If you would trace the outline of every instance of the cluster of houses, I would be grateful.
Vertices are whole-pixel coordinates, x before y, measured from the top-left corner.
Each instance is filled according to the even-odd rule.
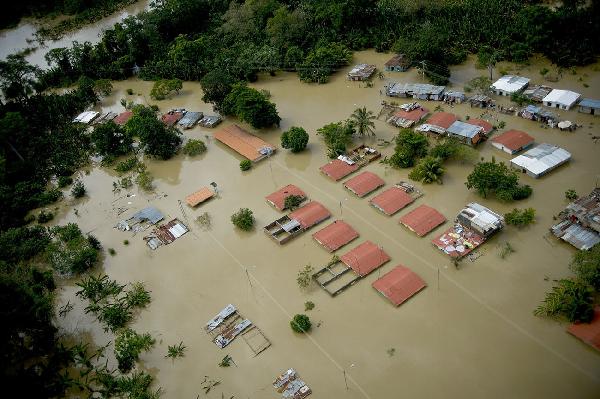
[[[188,111],[184,109],[172,109],[161,116],[161,121],[168,126],[177,126],[183,129],[190,129],[197,125],[208,128],[212,128],[219,124],[222,120],[221,116],[217,115],[206,115],[202,112]],[[118,125],[125,125],[133,115],[133,111],[127,110],[119,114],[110,111],[102,113],[95,111],[85,111],[76,116],[73,120],[74,123],[80,123],[88,125],[96,125],[112,121]]]
[[[568,205],[559,215],[560,221],[551,227],[551,232],[557,237],[569,243],[579,250],[587,250],[600,243],[600,188],[595,188],[589,195],[579,198]]]

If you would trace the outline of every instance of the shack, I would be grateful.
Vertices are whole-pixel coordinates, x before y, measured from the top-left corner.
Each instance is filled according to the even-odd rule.
[[[578,111],[578,112],[583,113],[585,113],[593,115],[600,115],[600,100],[585,98],[584,99],[583,98],[579,104]]]
[[[189,231],[188,227],[181,221],[176,218],[165,224],[161,225],[156,228],[147,236],[143,237],[149,247],[153,250],[157,249],[160,245],[167,245],[173,242],[185,234]]]
[[[527,173],[530,177],[538,178],[544,175],[570,160],[571,154],[567,151],[559,147],[547,143],[543,143],[525,152],[525,153],[514,158],[510,161],[512,166],[517,169],[520,169],[523,173]]]
[[[323,205],[315,201],[313,201],[287,215],[276,220],[264,227],[265,233],[281,245],[291,240],[310,228],[329,218],[331,214]]]
[[[405,128],[408,128],[418,123],[428,115],[429,111],[425,108],[421,106],[417,101],[412,103],[404,104],[400,106],[400,110],[395,113],[386,121],[394,126]]]
[[[542,101],[544,105],[549,107],[562,109],[564,110],[568,110],[575,105],[581,96],[581,94],[569,90],[553,89]]]
[[[457,103],[459,104],[464,102],[466,98],[464,92],[456,91],[445,91],[443,94],[442,100],[447,103]]]
[[[284,399],[304,399],[312,393],[311,389],[304,381],[300,379],[297,372],[292,367],[276,378],[273,382],[273,387],[280,393]]]
[[[131,111],[125,111],[117,115],[113,120],[113,122],[119,125],[125,125],[127,121],[133,117],[133,112]]]
[[[416,129],[417,131],[424,132],[430,132],[436,134],[445,134],[447,130],[452,124],[458,120],[457,116],[453,114],[445,112],[437,112],[432,115],[427,121]]]
[[[81,113],[74,118],[72,122],[77,123],[90,124],[99,114],[99,112],[93,111],[86,111]]]
[[[292,184],[289,184],[273,193],[272,193],[265,197],[268,203],[280,211],[286,210],[285,201],[287,197],[292,196],[296,196],[301,197],[303,201],[306,199],[306,195],[303,190]]]
[[[223,128],[214,133],[214,138],[253,162],[257,162],[272,154],[276,149],[276,147],[257,137],[249,133],[245,130],[234,124]]]
[[[145,230],[151,226],[154,225],[164,219],[164,215],[155,207],[146,207],[130,216],[129,218],[120,221],[115,227],[122,231],[129,231],[131,230],[135,233]]]
[[[115,119],[117,115],[116,113],[110,111],[105,113],[104,113],[97,117],[93,122],[93,124],[97,125],[98,124],[106,123]]]
[[[203,126],[201,127],[213,128],[222,122],[222,118],[218,115],[205,115],[199,120],[198,125]]]
[[[475,146],[480,142],[485,139],[485,135],[481,126],[460,121],[457,120],[448,127],[446,131],[449,137],[455,138],[460,142],[467,145],[471,146]]]
[[[523,96],[530,100],[538,103],[542,103],[544,98],[552,91],[552,88],[547,86],[541,85],[534,85],[536,86],[531,86],[527,88],[527,89],[523,91]]]
[[[313,279],[327,292],[332,296],[337,295],[389,261],[390,257],[383,249],[370,241],[366,241],[340,257],[335,257],[323,268],[312,275]]]
[[[351,69],[347,76],[349,80],[356,81],[364,81],[369,79],[373,75],[376,70],[376,66],[368,64],[358,64]]]
[[[590,323],[585,323],[581,322],[573,324],[566,330],[571,334],[592,347],[597,350],[600,350],[600,306],[596,306],[594,309],[594,316]]]
[[[600,188],[595,188],[589,195],[579,198],[568,205],[559,215],[560,222],[551,227],[552,233],[557,237],[569,243],[579,250],[587,250],[600,243]]]
[[[394,72],[403,72],[407,71],[410,67],[411,63],[404,54],[398,54],[393,57],[384,64],[385,71]]]
[[[390,216],[409,205],[422,195],[421,191],[415,188],[411,183],[401,182],[374,197],[369,201],[371,205],[388,216]]]
[[[240,314],[234,305],[229,304],[210,320],[206,323],[204,328],[211,339],[219,348],[223,349],[234,341],[238,336],[242,338],[254,354],[256,356],[271,346],[271,343],[259,328],[248,319]]]
[[[469,102],[471,107],[476,106],[482,108],[489,108],[495,105],[495,101],[490,97],[486,95],[482,94],[479,94],[472,96],[468,99],[468,103]]]
[[[557,116],[552,113],[552,112],[545,110],[540,107],[532,105],[528,105],[522,109],[518,112],[518,116],[523,118],[548,124],[549,126],[554,127],[558,120]]]
[[[348,180],[344,183],[344,187],[345,187],[359,197],[363,197],[379,188],[385,185],[385,181],[375,174],[369,171],[365,171],[360,174]]]
[[[391,97],[411,97],[423,100],[441,101],[443,98],[443,93],[445,89],[445,86],[436,86],[429,84],[419,83],[415,84],[411,83],[392,83],[386,87],[386,94]]]
[[[421,277],[408,268],[402,265],[397,265],[396,267],[372,283],[372,287],[375,289],[397,307],[419,292],[427,286]]]
[[[519,152],[532,146],[534,142],[534,138],[522,131],[513,129],[505,132],[498,136],[494,137],[491,141],[492,146],[501,150],[511,155]]]
[[[504,75],[490,86],[491,91],[498,95],[506,96],[510,96],[515,93],[520,93],[524,91],[527,87],[529,83],[530,79],[525,77],[512,75]]]
[[[183,118],[185,112],[186,111],[182,109],[178,109],[176,110],[171,110],[161,116],[161,121],[167,126],[174,126],[179,120]]]
[[[193,208],[202,203],[206,201],[214,196],[214,191],[207,187],[202,187],[197,191],[187,196],[186,196],[185,200],[188,205]]]
[[[198,112],[186,111],[182,118],[178,121],[178,125],[184,129],[189,129],[195,126],[196,123],[203,117],[203,113],[202,112]]]
[[[313,238],[327,250],[330,252],[334,251],[349,243],[360,236],[360,235],[347,223],[342,220],[336,220],[324,228],[313,234]]]
[[[442,224],[446,222],[446,219],[443,215],[433,208],[426,205],[421,205],[400,218],[399,222],[410,230],[416,233],[421,238]]]

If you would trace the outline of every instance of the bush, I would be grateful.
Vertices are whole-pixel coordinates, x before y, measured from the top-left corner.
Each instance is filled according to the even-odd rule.
[[[314,309],[315,308],[315,304],[311,301],[306,301],[304,305],[305,305],[305,311],[309,311]]]
[[[46,250],[46,258],[53,269],[60,274],[70,276],[80,274],[92,268],[97,262],[99,258],[99,242],[91,236],[84,237],[77,225],[73,223],[63,226],[58,226],[52,229],[53,240],[48,246]]]
[[[183,154],[190,156],[196,156],[206,152],[207,148],[203,141],[200,140],[190,139],[184,146],[182,150]]]
[[[135,156],[124,161],[119,162],[115,167],[115,171],[119,173],[119,174],[123,174],[128,172],[139,166],[141,163]]]
[[[345,154],[347,145],[349,145],[352,141],[352,136],[354,133],[354,128],[352,123],[346,121],[344,122],[330,123],[317,130],[317,134],[321,135],[328,149],[328,157],[333,159],[340,155]]]
[[[252,168],[252,163],[250,160],[246,159],[241,161],[240,162],[239,166],[241,171],[246,171]]]
[[[309,288],[313,280],[312,279],[312,275],[314,271],[314,269],[311,264],[306,264],[303,269],[298,272],[297,279],[297,283],[300,289],[305,290]]]
[[[131,284],[131,290],[127,291],[125,296],[125,300],[128,305],[133,308],[143,308],[147,306],[151,301],[150,292],[146,290],[144,284],[141,282],[136,282]]]
[[[234,225],[242,230],[246,231],[250,231],[253,227],[255,219],[254,218],[253,213],[250,209],[246,208],[241,208],[235,213],[231,216],[231,220]]]
[[[593,290],[588,284],[574,280],[566,279],[562,279],[553,287],[551,292],[547,293],[543,303],[535,309],[534,314],[538,316],[561,317],[565,317],[571,322],[590,322],[594,316],[593,301]]]
[[[54,214],[52,212],[44,210],[43,210],[38,214],[37,219],[38,223],[42,224],[46,223],[50,221],[54,218]]]
[[[593,287],[597,290],[600,290],[600,245],[597,245],[588,250],[580,250],[575,254],[571,263],[570,268],[575,274],[579,280]]]
[[[79,180],[77,180],[73,186],[71,192],[72,196],[75,198],[79,198],[83,197],[86,193],[86,189],[83,183]]]
[[[309,139],[309,135],[303,128],[299,127],[291,127],[290,129],[284,132],[281,137],[281,144],[283,148],[292,150],[291,152],[295,153],[303,151],[306,147],[308,143]]]
[[[73,181],[72,177],[68,176],[59,176],[58,179],[57,184],[58,182],[58,187],[63,188],[73,183]]]
[[[284,209],[294,210],[296,208],[303,202],[304,198],[303,196],[295,195],[290,195],[285,198],[284,203]]]
[[[116,254],[116,250],[113,248],[108,248],[108,252],[111,256],[115,256]]]
[[[153,178],[151,174],[145,170],[141,170],[138,174],[135,179],[136,184],[143,190],[146,191],[152,191],[153,189]]]
[[[577,192],[573,189],[567,189],[565,193],[565,198],[571,201],[577,200],[578,196]]]
[[[311,329],[312,325],[308,316],[301,314],[296,314],[290,322],[290,325],[293,331],[299,333],[305,333],[309,331]]]
[[[129,328],[122,331],[116,336],[114,353],[118,363],[118,367],[121,372],[126,373],[132,369],[135,361],[137,361],[141,352],[149,350],[155,343],[155,339],[151,337],[148,333],[141,335]]]
[[[62,192],[57,188],[52,188],[42,193],[37,196],[37,205],[40,206],[46,206],[54,203],[61,199],[63,196]]]
[[[129,95],[133,95],[134,92],[133,89],[129,88],[126,90],[126,93]]]
[[[506,224],[513,225],[518,227],[522,227],[531,224],[535,221],[535,209],[531,208],[524,209],[520,210],[515,208],[510,212],[504,215]]]

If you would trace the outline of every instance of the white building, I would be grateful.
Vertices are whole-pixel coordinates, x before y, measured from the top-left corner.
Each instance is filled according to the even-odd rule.
[[[483,206],[477,203],[469,203],[457,216],[457,221],[461,224],[474,230],[484,237],[488,237],[497,231],[503,228],[504,220],[502,216]]]
[[[567,151],[559,147],[547,143],[543,143],[529,150],[523,154],[516,157],[511,160],[511,166],[518,169],[532,177],[538,178],[570,160],[571,154]]]
[[[543,98],[543,104],[549,107],[558,108],[568,110],[573,106],[574,106],[581,96],[581,94],[569,90],[553,89],[548,95]]]
[[[508,75],[503,76],[490,86],[490,88],[494,93],[498,95],[509,96],[515,93],[519,93],[525,90],[529,83],[530,79],[520,76]]]

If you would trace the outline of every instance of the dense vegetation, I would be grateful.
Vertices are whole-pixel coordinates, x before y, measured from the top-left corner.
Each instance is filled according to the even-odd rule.
[[[514,171],[509,169],[503,162],[496,162],[494,158],[488,162],[480,162],[476,164],[473,171],[468,175],[466,184],[467,188],[476,190],[479,194],[485,198],[492,193],[500,200],[505,201],[521,200],[527,198],[531,195],[532,191],[531,187],[527,185],[519,185],[519,177]]]

